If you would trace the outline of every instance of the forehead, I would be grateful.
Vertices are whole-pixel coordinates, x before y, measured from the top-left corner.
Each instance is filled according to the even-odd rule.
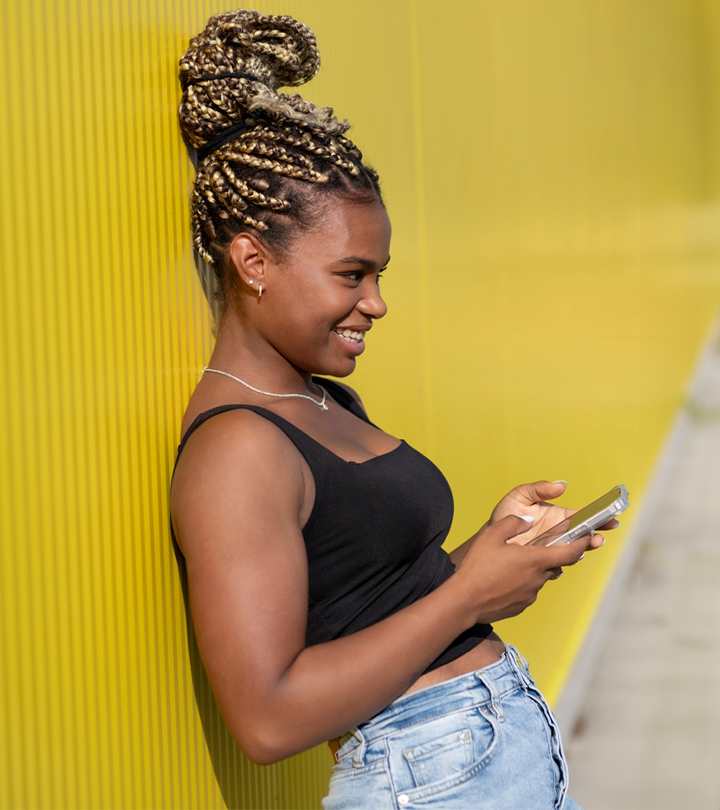
[[[384,264],[388,257],[391,233],[391,226],[386,210],[380,202],[361,204],[339,198],[333,198],[315,226],[301,235],[295,244],[294,255],[312,253],[317,258],[332,262],[350,256],[362,256],[380,265]]]

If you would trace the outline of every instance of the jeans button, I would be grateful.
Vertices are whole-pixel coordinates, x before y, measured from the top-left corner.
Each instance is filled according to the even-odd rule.
[[[407,805],[409,801],[409,797],[405,794],[400,794],[397,799],[399,805]]]
[[[464,741],[467,741],[471,739],[471,735],[469,731],[468,730],[464,730],[460,735],[460,739]]]

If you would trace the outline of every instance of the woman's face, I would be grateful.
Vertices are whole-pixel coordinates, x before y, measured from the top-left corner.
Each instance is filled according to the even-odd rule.
[[[299,236],[283,261],[266,263],[263,298],[249,301],[249,313],[258,332],[279,354],[302,371],[343,377],[353,372],[357,357],[364,351],[366,334],[376,319],[383,317],[387,309],[379,291],[379,275],[388,263],[391,228],[386,211],[379,202],[364,205],[337,198],[331,202],[317,226]]]

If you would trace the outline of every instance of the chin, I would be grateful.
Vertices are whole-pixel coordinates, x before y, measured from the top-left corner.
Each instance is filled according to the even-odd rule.
[[[338,378],[343,378],[352,374],[355,369],[356,365],[355,361],[351,361],[333,368],[327,368],[314,373],[324,376],[330,376]]]
[[[339,378],[346,377],[353,373],[356,367],[356,362],[355,358],[343,358],[342,360],[323,364],[318,364],[318,367],[312,369],[312,374],[323,376],[329,376]]]

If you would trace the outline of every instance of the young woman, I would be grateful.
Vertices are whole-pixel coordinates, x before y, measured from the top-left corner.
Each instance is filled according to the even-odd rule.
[[[493,633],[490,622],[520,613],[534,601],[540,588],[603,541],[586,537],[560,547],[528,547],[523,544],[567,515],[565,510],[546,503],[564,492],[564,482],[538,482],[517,487],[499,503],[482,529],[448,556],[441,547],[452,521],[452,497],[444,477],[428,459],[371,423],[353,389],[312,375],[348,376],[353,370],[370,331],[387,310],[377,283],[390,255],[390,225],[375,174],[345,135],[348,125],[297,96],[279,93],[277,87],[303,84],[317,72],[319,60],[313,32],[291,18],[242,11],[214,16],[180,61],[181,128],[198,161],[191,206],[195,248],[216,273],[222,308],[215,351],[187,409],[171,501],[174,532],[187,564],[192,613],[201,654],[224,720],[245,754],[257,763],[271,763],[330,739],[336,759],[326,809],[407,807],[541,809],[578,807],[566,795],[566,771],[556,725],[522,658]]]

